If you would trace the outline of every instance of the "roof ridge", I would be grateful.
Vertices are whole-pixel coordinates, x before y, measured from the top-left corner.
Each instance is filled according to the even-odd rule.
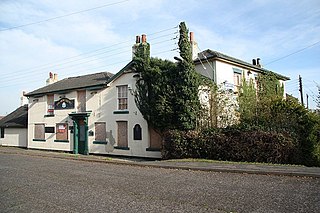
[[[259,70],[263,73],[264,72],[270,72],[276,75],[284,80],[290,80],[290,78],[286,76],[284,76],[273,71],[265,68],[263,67],[259,67],[243,60],[237,58],[218,51],[213,50],[209,49],[208,49],[198,53],[201,54],[202,54],[204,58],[219,57],[223,59],[232,61],[236,63],[243,64],[243,65],[251,67]],[[206,56],[205,54],[206,52],[210,54]],[[202,60],[200,54],[200,56],[199,60]]]
[[[61,80],[68,79],[76,78],[83,77],[93,75],[102,74],[103,73],[107,73],[109,75],[110,74],[115,75],[113,73],[106,71],[101,71],[103,72],[92,73],[83,75],[73,76],[68,77]],[[110,75],[109,77],[111,77]]]

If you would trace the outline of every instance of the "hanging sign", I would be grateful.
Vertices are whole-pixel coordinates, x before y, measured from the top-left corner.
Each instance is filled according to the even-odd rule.
[[[71,100],[67,98],[63,98],[57,101],[55,101],[55,107],[53,107],[57,110],[70,109],[74,109],[74,100]]]

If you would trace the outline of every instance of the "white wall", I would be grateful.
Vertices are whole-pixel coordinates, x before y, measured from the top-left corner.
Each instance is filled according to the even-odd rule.
[[[206,61],[202,61],[202,64],[197,64],[195,67],[198,73],[215,80],[218,86],[219,85],[224,83],[233,84],[235,83],[233,78],[234,72],[233,68],[236,68],[242,71],[243,73],[242,77],[245,77],[247,80],[252,79],[254,80],[257,73],[251,70],[249,74],[248,73],[249,69],[241,66],[232,64],[223,61],[217,60],[213,60],[215,61],[210,61],[209,63]]]
[[[35,124],[45,124],[46,127],[54,127],[56,131],[56,123],[68,123],[69,125],[73,125],[72,121],[69,117],[68,114],[76,110],[77,103],[76,98],[77,100],[77,94],[74,90],[74,92],[64,94],[66,98],[71,99],[75,99],[75,109],[55,110],[53,117],[44,117],[47,113],[47,104],[46,95],[39,98],[35,98],[29,97],[28,121],[28,148],[45,149],[55,150],[72,151],[73,149],[73,136],[70,132],[68,129],[68,138],[69,142],[55,142],[56,137],[56,133],[45,133],[45,141],[34,141],[34,130]],[[54,94],[54,102],[60,99],[61,94]]]
[[[218,85],[224,82],[225,82],[229,83],[234,84],[233,75],[233,66],[229,64],[223,62],[217,61],[216,62],[216,66],[217,74],[216,72],[217,79],[217,83]]]
[[[12,146],[23,147],[27,147],[27,129],[25,128],[5,128],[5,131],[4,138],[0,138],[0,144],[4,146]]]
[[[133,95],[128,90],[128,110],[128,114],[115,114],[117,111],[117,86],[126,85],[130,85],[133,91],[135,90],[135,80],[133,77],[134,73],[125,73],[119,78],[112,82],[109,87],[93,95],[89,93],[86,95],[90,97],[87,103],[87,109],[93,111],[89,118],[89,130],[94,131],[94,122],[106,122],[106,126],[108,134],[108,139],[107,137],[108,144],[93,144],[95,137],[93,136],[89,136],[89,153],[105,153],[119,155],[123,155],[158,158],[161,157],[160,152],[146,151],[149,146],[149,135],[147,122],[144,120],[142,115],[136,106]],[[129,150],[113,149],[112,143],[116,143],[113,145],[117,147],[117,121],[128,121],[128,144]],[[133,129],[136,124],[140,125],[142,129],[142,140],[133,140]]]
[[[149,148],[149,135],[147,122],[144,120],[142,115],[136,106],[133,95],[128,90],[128,114],[114,114],[117,110],[117,86],[128,85],[134,90],[135,88],[135,78],[133,78],[134,73],[125,73],[110,84],[107,88],[99,90],[86,90],[86,110],[92,112],[88,118],[88,130],[95,132],[95,122],[106,122],[107,140],[109,144],[94,144],[95,136],[88,136],[88,141],[89,153],[112,154],[119,155],[160,158],[162,154],[158,151],[146,151],[146,148]],[[61,110],[54,110],[54,117],[45,117],[47,109],[47,103],[46,96],[35,98],[39,100],[34,102],[34,98],[29,98],[28,125],[28,148],[71,151],[73,150],[73,134],[68,130],[68,135],[69,143],[61,142],[54,142],[55,138],[55,133],[45,133],[45,141],[33,141],[34,137],[34,128],[35,124],[45,123],[45,126],[56,127],[56,123],[66,123],[73,124],[68,114],[76,111],[77,105],[77,92],[75,91],[65,94],[66,98],[71,99],[75,99],[75,109]],[[114,149],[114,146],[117,146],[117,121],[128,121],[128,144],[129,150]],[[133,129],[136,124],[140,125],[142,129],[142,140],[133,140]],[[54,102],[60,99],[61,94],[54,94]]]

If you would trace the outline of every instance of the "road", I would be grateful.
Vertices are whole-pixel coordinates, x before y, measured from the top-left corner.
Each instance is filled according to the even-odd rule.
[[[311,178],[258,175],[223,173],[151,168],[145,168],[133,166],[98,163],[20,155],[0,154],[0,212],[320,212],[320,178]]]

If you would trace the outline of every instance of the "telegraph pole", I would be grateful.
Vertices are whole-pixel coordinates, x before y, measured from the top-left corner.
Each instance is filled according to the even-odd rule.
[[[301,103],[303,107],[304,106],[303,97],[303,92],[302,79],[300,75],[299,76],[299,90],[301,99]]]
[[[309,98],[308,94],[306,94],[307,102],[307,110],[309,108],[309,104],[308,99]]]

